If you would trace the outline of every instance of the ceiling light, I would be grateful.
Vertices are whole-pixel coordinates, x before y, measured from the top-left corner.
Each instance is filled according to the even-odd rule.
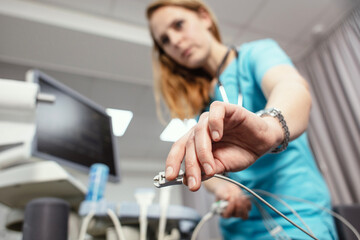
[[[111,117],[112,121],[113,134],[116,136],[123,136],[133,116],[133,114],[131,111],[115,109],[108,108],[106,111]]]
[[[196,120],[194,119],[186,119],[183,121],[177,118],[175,118],[170,121],[170,122],[161,134],[160,137],[161,141],[173,142],[177,141],[180,138],[186,133],[195,125],[196,125]]]

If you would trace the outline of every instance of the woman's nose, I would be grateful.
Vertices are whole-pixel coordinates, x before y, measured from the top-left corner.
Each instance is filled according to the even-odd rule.
[[[170,41],[172,45],[177,47],[180,43],[182,39],[182,35],[180,33],[174,32],[170,35]]]

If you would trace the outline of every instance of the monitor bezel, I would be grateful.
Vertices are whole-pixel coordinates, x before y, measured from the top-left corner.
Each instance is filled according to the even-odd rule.
[[[120,173],[118,152],[117,139],[113,133],[113,129],[111,117],[106,111],[106,109],[98,104],[62,83],[52,77],[37,69],[32,69],[26,72],[26,82],[32,82],[38,84],[40,77],[44,81],[66,93],[70,96],[81,102],[89,107],[102,114],[108,116],[110,127],[112,142],[114,161],[115,175],[109,173],[108,181],[116,183],[120,181]],[[90,167],[86,166],[64,159],[41,152],[37,150],[37,132],[35,131],[34,139],[32,142],[31,152],[34,157],[46,160],[52,160],[59,163],[83,172],[89,172]],[[39,90],[41,94],[40,85]]]

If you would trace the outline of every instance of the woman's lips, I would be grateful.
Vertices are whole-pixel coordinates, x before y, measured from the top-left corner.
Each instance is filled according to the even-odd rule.
[[[186,49],[182,52],[182,57],[185,58],[186,58],[190,56],[192,51],[191,52],[192,48],[190,47]]]

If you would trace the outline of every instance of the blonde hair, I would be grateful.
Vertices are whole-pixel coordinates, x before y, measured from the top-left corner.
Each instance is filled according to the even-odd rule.
[[[182,119],[194,117],[197,114],[209,103],[209,93],[212,76],[203,69],[189,69],[179,64],[169,57],[162,48],[156,41],[152,33],[151,34],[154,43],[153,52],[153,65],[155,89],[155,98],[160,119],[162,119],[161,107],[161,99],[163,99],[170,111],[171,117],[176,117]],[[200,0],[156,0],[148,6],[146,13],[147,19],[150,20],[154,12],[158,9],[165,6],[178,6],[198,13],[202,10],[205,10],[209,15],[213,23],[209,30],[216,40],[221,41],[216,19],[210,9]]]

